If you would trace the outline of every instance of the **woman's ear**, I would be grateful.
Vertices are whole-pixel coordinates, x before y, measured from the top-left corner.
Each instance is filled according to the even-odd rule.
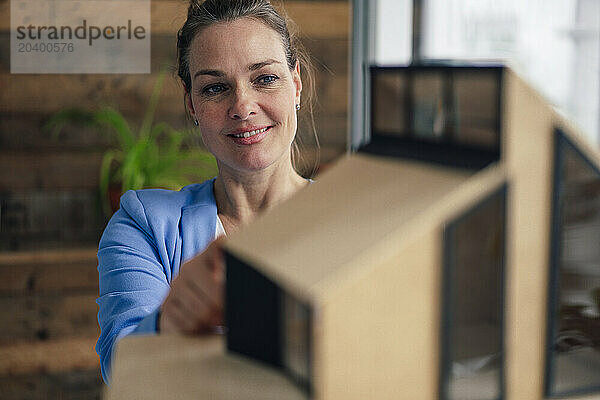
[[[186,108],[190,116],[193,120],[196,120],[195,111],[193,103],[191,97],[191,88],[188,88],[184,80],[181,80],[182,85],[184,90],[184,100]]]
[[[295,104],[298,105],[300,104],[302,87],[302,83],[300,73],[300,65],[299,61],[297,61],[293,72],[293,80],[296,88],[295,97]]]
[[[192,119],[196,120],[195,111],[191,97],[190,92],[186,90],[184,97],[187,110],[189,113],[189,114]]]

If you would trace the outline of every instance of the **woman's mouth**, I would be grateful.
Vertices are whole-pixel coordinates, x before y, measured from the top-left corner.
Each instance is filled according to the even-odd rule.
[[[266,131],[269,128],[267,127],[264,128],[250,131],[249,131],[231,135],[232,136],[236,138],[247,138]]]
[[[247,145],[257,143],[259,142],[270,132],[271,126],[257,129],[233,134],[229,134],[228,137],[232,138],[235,143],[243,145]]]

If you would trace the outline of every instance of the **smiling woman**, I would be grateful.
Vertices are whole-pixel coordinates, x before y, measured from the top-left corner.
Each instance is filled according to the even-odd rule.
[[[298,113],[305,109],[311,114],[312,77],[308,60],[288,30],[286,21],[267,0],[208,0],[190,2],[187,21],[178,33],[178,72],[183,84],[186,106],[208,149],[216,157],[219,175],[210,181],[188,186],[177,192],[158,189],[130,191],[122,195],[120,208],[108,224],[100,242],[98,254],[100,281],[99,311],[98,316],[101,332],[96,348],[101,360],[103,377],[108,383],[112,350],[117,339],[129,334],[165,332],[193,333],[212,332],[222,324],[224,266],[219,242],[214,240],[248,223],[259,214],[284,201],[311,181],[298,173],[294,165],[299,156]],[[308,85],[303,88],[301,70]]]

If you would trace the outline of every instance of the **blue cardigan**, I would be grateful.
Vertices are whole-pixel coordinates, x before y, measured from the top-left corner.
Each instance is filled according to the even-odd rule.
[[[212,180],[188,186],[178,192],[158,189],[128,191],[121,198],[120,208],[110,220],[100,240],[98,253],[99,297],[96,301],[99,307],[98,317],[101,333],[95,349],[100,356],[102,373],[105,383],[109,381],[112,351],[117,339],[133,333],[155,333],[159,307],[169,291],[171,281],[179,272],[180,267],[184,262],[205,249],[215,238],[217,211]]]

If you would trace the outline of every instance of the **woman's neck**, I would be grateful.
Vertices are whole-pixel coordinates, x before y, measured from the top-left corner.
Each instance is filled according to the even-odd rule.
[[[309,182],[300,176],[291,166],[286,168],[269,169],[241,174],[237,172],[233,173],[226,168],[221,169],[219,174],[214,183],[214,192],[219,216],[225,228],[226,232],[230,233],[238,227],[251,221],[259,213],[265,211],[287,199],[297,191]]]

